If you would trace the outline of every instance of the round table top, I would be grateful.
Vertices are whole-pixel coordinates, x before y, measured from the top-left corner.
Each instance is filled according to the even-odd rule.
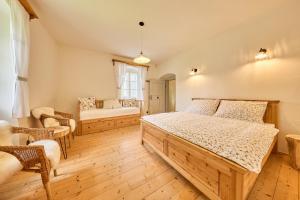
[[[287,138],[291,138],[296,140],[300,140],[300,135],[298,134],[289,134],[285,136]]]
[[[70,127],[66,126],[59,126],[55,127],[50,127],[54,129],[54,133],[53,136],[54,138],[58,138],[66,136],[70,133]]]

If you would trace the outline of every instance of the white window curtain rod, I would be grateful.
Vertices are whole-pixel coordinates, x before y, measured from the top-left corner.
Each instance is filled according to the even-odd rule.
[[[147,72],[150,66],[148,65],[137,64],[132,62],[120,60],[118,59],[112,59],[113,64],[115,67],[115,63],[118,63],[116,62],[125,64],[135,67],[143,67],[147,68]]]

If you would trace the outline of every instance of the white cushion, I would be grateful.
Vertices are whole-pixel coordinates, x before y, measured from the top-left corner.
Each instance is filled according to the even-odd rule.
[[[7,121],[1,120],[0,121],[0,146],[8,146],[12,145],[12,140],[11,127]]]
[[[134,107],[121,107],[123,108],[109,109],[97,109],[85,111],[81,111],[80,114],[80,120],[85,120],[94,119],[105,118],[122,116],[127,115],[131,115],[140,114],[140,108]]]
[[[114,99],[113,102],[113,107],[114,109],[118,108],[122,108],[122,106],[119,101],[118,99]]]
[[[40,119],[41,115],[44,114],[50,115],[54,116],[54,109],[50,107],[40,107],[36,108],[32,110],[32,114],[36,119]]]
[[[70,119],[69,121],[71,129],[71,132],[74,132],[76,127],[76,121],[74,119]]]
[[[193,100],[191,104],[185,111],[186,112],[195,113],[203,115],[213,115],[216,111],[220,102],[220,100],[216,99],[202,99],[198,100]]]
[[[46,118],[44,121],[44,127],[46,128],[51,127],[60,126],[60,125],[59,121],[53,118]]]
[[[59,163],[60,159],[60,149],[59,145],[56,141],[52,140],[41,140],[34,142],[28,145],[32,146],[39,145],[40,145],[44,146],[44,148],[47,158],[50,160],[51,168],[56,169]]]
[[[121,108],[122,106],[119,101],[118,99],[112,99],[108,100],[104,100],[103,107],[105,109]]]
[[[54,127],[60,126],[60,125],[59,121],[53,118],[46,118],[44,121],[44,126],[45,128]],[[76,126],[76,121],[73,119],[69,119],[69,121],[72,133],[75,130]]]
[[[103,108],[106,109],[112,109],[114,104],[114,101],[113,103],[114,100],[104,100],[103,103]]]
[[[254,101],[232,101],[222,100],[220,105],[217,111],[214,116],[219,117],[236,119],[240,120],[244,120],[254,122],[263,123],[263,119],[265,111],[267,106],[267,102]]]
[[[23,167],[22,165],[16,157],[12,155],[5,152],[0,152],[0,184],[7,180],[10,177],[16,173],[16,172],[20,171]]]

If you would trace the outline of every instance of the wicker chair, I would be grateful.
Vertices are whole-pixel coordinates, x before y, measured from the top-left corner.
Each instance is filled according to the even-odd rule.
[[[58,165],[60,158],[60,150],[59,146],[57,142],[53,140],[46,140],[51,138],[53,133],[53,129],[41,128],[32,128],[10,127],[8,123],[4,121],[0,121],[0,138],[2,143],[0,145],[0,169],[1,173],[0,182],[1,183],[15,173],[20,170],[33,172],[41,174],[42,181],[47,195],[47,199],[52,199],[50,184],[50,171],[54,166],[54,176],[57,176],[56,166]],[[26,134],[32,136],[36,142],[33,142],[28,145],[15,145],[12,143],[5,143],[5,139],[2,138],[6,135],[11,135],[10,138],[16,133],[20,134]],[[11,139],[7,139],[8,142]]]
[[[73,139],[74,139],[75,134],[76,130],[76,123],[74,119],[72,114],[63,112],[55,111],[53,108],[49,107],[39,107],[34,109],[33,108],[32,113],[33,117],[40,120],[43,127],[47,128],[53,126],[68,126],[70,129]],[[48,119],[52,119],[56,121],[57,124],[55,124],[55,121],[52,125],[47,122]],[[69,146],[70,144],[70,139],[69,141]]]

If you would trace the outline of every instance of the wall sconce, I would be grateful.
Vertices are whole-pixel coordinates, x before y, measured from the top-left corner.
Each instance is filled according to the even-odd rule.
[[[195,75],[200,71],[196,68],[192,68],[190,72],[190,75]]]
[[[262,60],[270,58],[269,57],[268,52],[267,54],[267,49],[261,48],[260,48],[259,52],[256,54],[255,59],[258,60]]]

